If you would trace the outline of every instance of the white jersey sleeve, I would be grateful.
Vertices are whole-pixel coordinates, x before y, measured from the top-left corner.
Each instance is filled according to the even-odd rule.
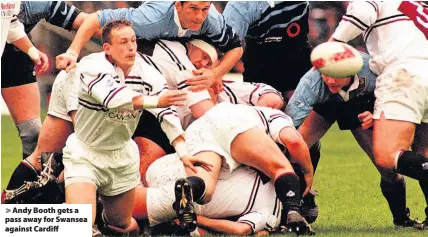
[[[26,36],[27,36],[25,32],[24,26],[19,20],[16,16],[14,16],[11,21],[9,30],[7,38],[7,43],[12,43]]]
[[[252,229],[252,232],[255,233],[262,230],[267,229],[272,229],[278,226],[279,224],[278,218],[271,213],[270,213],[268,208],[262,208],[262,209],[255,211],[251,212],[240,217],[237,221],[237,222],[249,224]]]
[[[368,30],[371,25],[374,24],[379,14],[379,7],[381,3],[376,1],[352,1],[349,5],[346,13],[342,18],[342,19],[331,38],[333,38],[340,41],[347,42],[355,38],[365,31]]]
[[[265,126],[265,128],[269,136],[277,143],[283,144],[280,140],[280,133],[282,129],[288,127],[292,127],[294,130],[294,125],[291,118],[282,111],[275,109],[264,107],[260,107],[256,106],[255,108],[262,120]]]
[[[223,81],[224,89],[219,95],[220,102],[224,101],[228,101],[234,104],[245,104],[255,106],[258,102],[261,96],[268,93],[274,93],[278,95],[282,98],[281,93],[272,87],[266,84],[262,83],[237,82],[234,81]]]
[[[166,108],[160,108],[146,109],[156,117],[160,124],[163,130],[167,136],[171,144],[178,136],[184,133],[176,108],[173,106]],[[158,72],[155,69],[151,68],[152,70],[150,79],[153,84],[153,89],[151,95],[160,96],[168,91],[167,83],[163,75]],[[146,73],[150,68],[145,68]]]
[[[188,85],[185,84],[186,79],[193,77],[192,71],[196,69],[190,60],[187,55],[187,50],[185,46],[179,42],[175,41],[159,40],[156,44],[151,59],[153,63],[166,78],[170,89],[184,90],[188,93],[187,98],[186,105],[189,106],[193,105],[203,100],[210,99],[210,96],[207,90],[202,91],[198,92],[192,92],[188,89]]]
[[[113,66],[107,65],[103,71],[97,70],[101,67],[97,66],[91,68],[91,65],[85,65],[81,71],[80,78],[81,82],[85,85],[82,88],[91,96],[104,107],[110,109],[116,109],[133,110],[132,99],[137,96],[141,95],[141,94],[131,89],[126,85],[118,83],[115,79],[112,70],[114,70]],[[80,64],[84,64],[86,63],[82,60]]]
[[[68,73],[64,71],[60,72],[55,79],[52,89],[51,97],[49,103],[48,114],[67,121],[71,121],[70,112],[77,110],[78,104],[78,97],[77,95],[78,91],[79,77],[78,79],[79,73],[75,70],[73,70]]]

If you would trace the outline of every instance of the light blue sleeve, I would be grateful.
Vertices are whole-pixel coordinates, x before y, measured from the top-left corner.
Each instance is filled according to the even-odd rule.
[[[167,20],[170,15],[168,12],[173,4],[170,2],[154,2],[150,1],[142,4],[137,8],[108,9],[102,10],[98,12],[98,18],[101,28],[108,22],[112,20],[119,19],[125,19],[132,22],[134,31],[138,37],[149,39],[156,39],[161,37],[161,30],[166,30],[170,22]]]
[[[322,85],[323,83],[320,72],[310,70],[302,77],[293,95],[290,99],[284,112],[292,118],[293,122],[296,127],[300,126],[312,110],[314,106],[317,102],[322,93]]]
[[[202,26],[201,30],[201,34],[204,34],[212,40],[215,45],[223,52],[226,52],[237,47],[241,47],[242,46],[238,36],[233,28],[227,24],[223,15],[218,12],[213,4],[212,4],[210,8],[208,16]]]
[[[230,1],[227,5],[223,13],[225,19],[227,24],[233,28],[239,36],[240,40],[244,40],[244,39],[247,34],[248,29],[251,24],[255,21],[260,18],[261,14],[257,6],[259,3],[255,1],[254,2],[240,1]]]

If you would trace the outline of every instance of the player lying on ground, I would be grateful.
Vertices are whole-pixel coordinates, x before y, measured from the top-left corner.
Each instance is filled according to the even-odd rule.
[[[377,166],[391,173],[395,172],[418,180],[428,206],[428,89],[428,76],[426,72],[428,65],[428,58],[426,53],[428,49],[427,33],[428,11],[426,4],[412,1],[386,1],[380,2],[376,1],[360,2],[351,2],[344,17],[332,36],[332,40],[347,42],[363,33],[367,48],[370,55],[370,69],[378,75],[375,91],[376,100],[374,105],[373,148],[374,159]],[[425,229],[428,229],[428,207],[424,209],[427,217],[424,222]],[[404,37],[395,37],[400,34]],[[412,151],[409,150],[413,143]]]
[[[311,70],[307,72],[301,80],[285,111],[292,118],[295,125],[307,144],[311,146],[323,137],[336,120],[341,130],[350,130],[358,143],[374,163],[372,144],[372,129],[373,123],[372,114],[375,97],[374,92],[377,75],[372,72],[369,68],[369,57],[366,53],[361,53],[363,58],[363,68],[355,76],[346,78],[332,78],[322,74],[317,70],[315,71]],[[382,192],[388,203],[393,216],[394,224],[398,226],[421,228],[421,223],[410,218],[408,209],[406,209],[406,193],[404,176],[383,169],[375,164],[381,175],[381,181],[380,185]]]
[[[186,131],[186,143],[191,154],[212,165],[212,171],[208,172],[203,169],[197,167],[198,172],[185,179],[178,179],[175,185],[176,202],[183,204],[176,206],[177,215],[183,227],[188,230],[194,230],[196,222],[196,216],[193,209],[193,201],[203,204],[211,201],[218,178],[222,179],[241,164],[249,165],[259,170],[272,179],[278,197],[283,205],[283,218],[281,224],[286,225],[290,230],[300,234],[312,232],[309,225],[299,213],[301,194],[298,179],[290,163],[275,143],[281,143],[287,147],[295,161],[304,169],[307,186],[304,195],[308,192],[312,182],[313,171],[307,146],[292,124],[291,119],[280,111],[262,107],[252,107],[245,105],[236,105],[225,102],[216,105],[188,127]],[[195,180],[203,178],[205,185],[198,185]]]
[[[223,234],[236,235],[246,235],[254,233],[269,227],[273,229],[279,226],[280,218],[280,203],[276,198],[274,186],[272,182],[268,182],[256,171],[248,167],[241,166],[236,169],[225,179],[219,180],[211,202],[205,205],[194,205],[198,216],[198,225],[203,228],[197,230],[200,234],[204,229]],[[186,177],[185,169],[177,155],[173,153],[157,160],[149,166],[146,174],[149,187],[138,186],[136,189],[136,201],[133,212],[133,217],[139,221],[148,220],[150,225],[156,229],[160,229],[158,225],[165,227],[163,224],[170,222],[177,217],[173,206],[175,199],[173,188],[176,179]],[[160,231],[160,234],[179,234]],[[229,221],[228,218],[232,218],[237,221]]]

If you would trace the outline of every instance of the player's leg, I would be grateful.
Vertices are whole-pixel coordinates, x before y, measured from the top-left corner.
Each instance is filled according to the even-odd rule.
[[[426,123],[422,122],[421,124],[417,126],[416,130],[415,137],[412,147],[414,151],[418,154],[423,156],[428,157],[428,123]],[[425,196],[426,204],[427,202],[427,207],[425,208],[425,212],[426,218],[423,223],[424,223],[424,228],[428,230],[428,179],[423,179],[425,180],[419,180],[419,183],[422,190]]]
[[[139,149],[140,161],[140,166],[139,171],[141,176],[141,180],[143,184],[147,187],[147,183],[145,178],[146,176],[146,172],[149,166],[155,161],[161,157],[166,155],[165,151],[157,144],[149,139],[142,137],[135,137],[134,140],[137,144]]]
[[[360,146],[365,152],[369,157],[376,167],[381,174],[381,178],[380,187],[383,195],[387,201],[393,217],[393,221],[396,226],[420,228],[420,222],[417,221],[410,218],[408,208],[406,208],[406,186],[404,176],[401,175],[393,171],[388,169],[384,169],[376,165],[375,160],[373,154],[373,132],[370,130],[364,130],[361,128],[351,130],[354,137]]]
[[[66,201],[67,204],[91,204],[92,206],[92,224],[93,226],[95,222],[96,212],[96,195],[97,187],[92,181],[88,180],[88,182],[82,182],[83,180],[82,178],[80,181],[69,179],[71,180],[66,180],[66,185],[65,189]]]
[[[118,236],[122,236],[125,234],[129,234],[126,236],[137,236],[139,233],[139,229],[138,225],[136,221],[132,216],[132,214],[136,197],[136,193],[135,188],[115,196],[101,196],[103,203],[104,210],[103,211],[103,220],[105,225],[102,232],[108,235]]]
[[[277,196],[283,204],[284,212],[287,213],[287,218],[286,222],[287,228],[299,233],[308,233],[312,231],[309,225],[306,221],[300,214],[300,206],[301,196],[299,180],[287,158],[284,156],[279,148],[265,132],[258,128],[255,127],[236,136],[231,145],[231,152],[232,156],[237,162],[251,166],[261,171],[273,180]]]
[[[9,110],[13,120],[18,130],[22,145],[23,158],[29,156],[35,149],[41,126],[40,111],[40,94],[38,86],[36,82],[7,88],[2,88],[2,96]],[[14,78],[9,80],[16,79]]]
[[[217,153],[209,151],[204,151],[193,155],[202,159],[206,162],[212,165],[210,172],[201,167],[197,167],[197,173],[195,174],[188,169],[187,172],[189,176],[186,178],[181,178],[176,181],[174,186],[175,198],[174,208],[176,211],[177,216],[180,222],[180,226],[187,232],[191,232],[195,230],[197,226],[197,219],[195,209],[193,202],[204,204],[209,202],[214,194],[222,163],[222,158]]]
[[[23,52],[16,49],[13,45],[7,44],[4,52],[2,56],[1,71],[2,96],[9,110],[13,120],[18,130],[22,145],[23,158],[24,158],[31,154],[36,146],[37,140],[41,125],[40,114],[40,94],[34,71],[34,64],[28,56]]]
[[[48,115],[45,119],[43,124],[35,151],[28,157],[22,161],[20,163],[16,168],[13,173],[10,179],[6,189],[11,190],[15,189],[21,186],[26,181],[35,181],[37,178],[37,176],[41,170],[40,159],[39,159],[41,151],[48,152],[61,152],[65,145],[67,138],[73,131],[73,126],[71,122],[56,117],[54,116]]]

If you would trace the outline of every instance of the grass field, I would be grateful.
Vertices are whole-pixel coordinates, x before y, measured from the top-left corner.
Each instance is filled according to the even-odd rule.
[[[320,208],[320,217],[312,226],[319,236],[406,236],[428,236],[428,231],[422,232],[409,229],[394,229],[391,216],[387,204],[382,195],[379,186],[380,178],[375,168],[361,150],[348,132],[340,132],[335,126],[322,141],[322,158],[314,180],[315,187],[321,195],[316,200]],[[1,155],[1,166],[2,190],[6,185],[11,173],[21,158],[21,148],[16,129],[10,117],[3,116],[1,123],[1,138],[2,144]],[[423,211],[425,205],[422,193],[416,181],[407,179],[407,201],[413,217],[425,218]]]

